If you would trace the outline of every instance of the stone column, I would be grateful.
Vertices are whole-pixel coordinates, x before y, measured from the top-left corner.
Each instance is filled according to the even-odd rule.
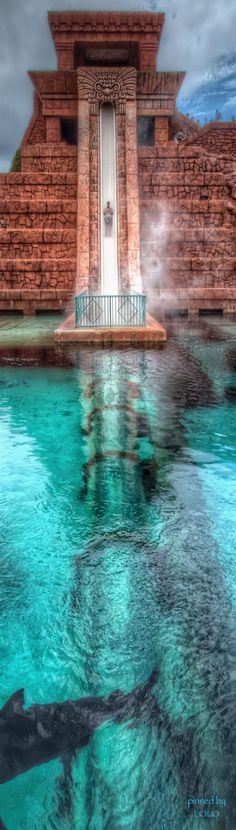
[[[159,116],[155,118],[155,144],[158,145],[165,145],[168,143],[169,121],[169,117],[167,116]]]
[[[155,71],[156,67],[157,53],[157,44],[155,39],[154,43],[147,34],[144,40],[140,40],[139,44],[140,64],[140,71],[151,72]]]
[[[126,152],[126,181],[127,203],[127,220],[128,242],[128,267],[129,287],[131,291],[142,291],[142,285],[140,271],[140,238],[139,215],[138,165],[137,134],[137,104],[136,99],[126,101],[126,128],[125,132]]]
[[[99,200],[100,195],[99,190],[100,147],[99,132],[99,108],[94,112],[94,108],[90,106],[90,116],[89,120],[90,126],[90,143],[89,162],[90,172],[89,205],[89,238],[90,260],[89,267],[90,283],[89,288],[92,293],[100,290],[100,223]]]
[[[69,42],[68,43],[56,43],[57,56],[58,60],[58,70],[70,70],[74,68],[74,44]]]
[[[129,287],[128,270],[128,246],[127,223],[127,204],[126,181],[126,163],[125,140],[125,112],[120,112],[116,110],[116,138],[117,172],[117,218],[118,258],[119,280],[119,290],[124,293],[128,292]]]
[[[89,145],[89,100],[84,100],[79,98],[78,105],[78,186],[77,207],[78,211],[77,226],[77,263],[76,294],[88,288],[89,280],[89,245],[90,207],[89,203],[90,185]]]
[[[60,140],[60,121],[59,117],[49,116],[50,117],[46,117],[46,139],[47,143],[52,143],[61,141]]]

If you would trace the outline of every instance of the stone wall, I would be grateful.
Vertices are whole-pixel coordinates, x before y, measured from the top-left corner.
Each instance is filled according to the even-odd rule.
[[[232,122],[213,122],[198,130],[186,139],[185,145],[193,143],[197,146],[201,147],[210,153],[228,156],[236,159],[236,123]]]
[[[187,309],[193,312],[206,308],[236,309],[236,163],[228,157],[210,154],[193,144],[186,146],[186,142],[178,145],[171,142],[165,147],[139,149],[139,170],[141,233],[141,260],[144,285],[152,300],[167,310],[172,308]]]
[[[24,144],[34,143],[37,142],[42,143],[46,141],[46,123],[45,119],[42,114],[42,104],[38,95],[34,91],[33,102],[33,112],[26,130],[21,143]]]
[[[195,130],[193,122],[176,112],[172,117],[156,115],[155,146],[138,148],[141,269],[144,287],[154,305],[167,310],[173,308],[187,309],[194,313],[203,308],[222,308],[227,311],[236,311],[236,125],[217,122]],[[88,155],[90,178],[85,177],[82,163],[77,176],[77,148],[59,140],[59,116],[44,117],[39,99],[36,94],[34,112],[21,148],[21,173],[0,174],[0,310],[15,308],[31,313],[38,309],[60,309],[70,303],[76,283],[77,246],[82,246],[89,259],[90,289],[95,289],[99,284],[100,232],[98,206],[99,194],[99,121],[97,112],[90,112]],[[116,115],[118,171],[119,233],[118,243],[120,280],[124,291],[130,286],[127,263],[137,256],[132,234],[137,238],[138,198],[133,186],[137,179],[133,153],[130,148],[130,130],[127,112],[120,110]],[[138,96],[148,83],[150,94],[155,83],[159,84],[159,94],[165,79],[161,75],[138,73]],[[79,229],[84,226],[84,197],[78,181],[82,182],[90,201],[87,243]],[[55,78],[58,95],[68,82],[65,72]],[[175,137],[182,127],[189,135],[179,143]],[[132,137],[136,116],[136,99],[132,103]],[[137,99],[139,113],[144,111],[142,97]],[[87,284],[80,277],[77,287],[82,291]],[[70,76],[71,101],[74,102],[74,87]],[[173,76],[167,83],[177,84],[179,79]],[[38,83],[44,84],[46,79],[37,76]],[[130,198],[126,198],[128,182]],[[52,141],[45,140],[50,133]]]
[[[31,172],[35,171],[35,173],[45,172],[56,173],[72,173],[76,174],[77,170],[77,149],[75,146],[60,142],[56,144],[32,144],[22,145],[21,150],[21,172]]]
[[[74,292],[76,268],[77,182],[77,157],[76,148],[61,144],[46,145],[30,144],[22,145],[22,173],[0,174],[0,310],[15,309],[22,310],[26,313],[34,313],[36,309],[56,310],[67,306]]]

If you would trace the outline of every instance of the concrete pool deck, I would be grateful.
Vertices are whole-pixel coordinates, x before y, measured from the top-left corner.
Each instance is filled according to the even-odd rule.
[[[167,337],[166,329],[157,321],[151,315],[147,314],[147,326],[101,327],[87,327],[75,328],[75,318],[73,313],[54,331],[54,341],[61,344],[74,343],[78,343],[90,345],[127,345],[159,347],[166,343]]]

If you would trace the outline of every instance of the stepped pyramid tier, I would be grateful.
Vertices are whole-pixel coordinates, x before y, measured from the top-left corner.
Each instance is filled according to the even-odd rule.
[[[29,71],[34,91],[34,111],[21,143],[21,171],[16,173],[0,174],[0,311],[21,310],[25,313],[70,308],[73,295],[85,290],[96,293],[105,290],[121,292],[145,291],[153,303],[167,311],[172,308],[196,313],[200,310],[217,309],[236,312],[236,124],[217,122],[202,128],[176,110],[176,99],[186,73],[158,71],[158,50],[164,19],[163,13],[96,12],[67,11],[49,13],[48,18],[56,52],[57,67],[55,71]],[[113,147],[110,163],[114,180],[110,183],[105,148],[101,145],[107,119]],[[109,287],[109,262],[113,273]]]

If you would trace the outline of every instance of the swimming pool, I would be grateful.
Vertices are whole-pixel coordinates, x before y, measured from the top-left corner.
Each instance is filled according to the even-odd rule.
[[[146,680],[154,669],[159,673],[152,690],[157,705],[135,719],[132,712],[122,724],[109,720],[95,730],[88,744],[63,764],[60,757],[36,766],[0,787],[0,814],[8,830],[122,830],[169,830],[202,827],[201,809],[214,813],[213,827],[235,828],[235,722],[236,486],[236,324],[217,319],[201,320],[194,327],[182,322],[174,326],[165,350],[87,350],[59,352],[45,335],[47,324],[16,322],[17,333],[9,335],[11,320],[6,318],[5,340],[0,329],[0,395],[0,489],[1,661],[0,706],[19,688],[24,688],[25,706],[80,699],[84,695],[107,696],[118,689],[129,692]],[[194,804],[194,799],[213,799],[212,805]],[[35,341],[32,346],[31,331],[34,324]]]

